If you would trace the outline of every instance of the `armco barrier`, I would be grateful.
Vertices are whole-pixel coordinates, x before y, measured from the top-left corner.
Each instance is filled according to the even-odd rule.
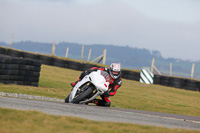
[[[23,57],[21,58],[36,60],[41,61],[42,64],[56,66],[64,68],[67,68],[81,71],[86,70],[92,67],[94,67],[97,65],[86,63],[77,62],[63,59],[61,59],[47,55],[37,54],[23,51],[0,47],[0,54],[8,55],[14,57]],[[155,84],[173,87],[178,88],[195,91],[200,90],[200,82],[191,79],[187,79],[175,77],[171,77],[167,76],[159,75],[154,74],[154,79],[153,83]],[[121,77],[127,79],[132,80],[139,81],[140,77],[140,72],[133,71],[129,70],[124,70],[123,68]],[[21,71],[13,71],[12,69],[12,73],[18,73],[22,75],[24,75],[23,71],[20,70],[24,67],[20,65],[19,70]],[[32,73],[27,71],[25,74],[26,76],[29,75],[38,76],[39,74],[39,72]],[[28,81],[23,83],[27,84],[31,81],[37,81],[37,79],[35,78],[27,78]],[[13,69],[18,67],[15,65],[8,66]],[[3,76],[3,79],[8,79],[9,76]],[[6,70],[3,73],[7,73],[5,75],[8,73],[10,73],[10,71]],[[33,68],[29,66],[30,67],[25,67],[32,70]],[[0,75],[2,73],[2,70],[0,70]],[[7,62],[9,62],[9,59],[7,59]],[[10,78],[14,79],[16,78],[12,77]],[[21,77],[17,77],[20,79],[21,79]],[[1,64],[0,67],[1,69]]]
[[[9,55],[0,55],[0,83],[9,84],[27,85],[32,86],[38,86],[39,79],[40,75],[41,66],[41,62],[33,60],[21,58],[8,56]]]

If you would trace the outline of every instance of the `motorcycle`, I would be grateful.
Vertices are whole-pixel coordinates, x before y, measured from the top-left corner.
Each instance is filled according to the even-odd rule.
[[[95,71],[94,71],[87,75],[73,87],[71,93],[66,97],[65,102],[66,103],[84,104],[88,103],[92,101],[97,97],[101,95],[105,92],[108,91],[109,83],[112,82],[112,81],[109,74],[107,72],[99,70]]]

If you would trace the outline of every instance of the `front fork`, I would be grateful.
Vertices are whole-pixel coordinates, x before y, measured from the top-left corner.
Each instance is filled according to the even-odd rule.
[[[97,97],[103,94],[104,92],[97,91],[91,98],[84,100],[86,101],[81,101],[80,104],[87,103],[96,99],[96,97]]]

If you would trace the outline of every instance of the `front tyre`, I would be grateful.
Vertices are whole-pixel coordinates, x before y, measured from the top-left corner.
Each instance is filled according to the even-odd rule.
[[[83,100],[87,97],[92,94],[93,90],[91,87],[87,87],[89,88],[87,89],[81,93],[76,96],[71,102],[77,104]],[[65,100],[65,102],[68,97],[68,99],[69,101],[69,95]]]
[[[69,103],[69,101],[70,93],[65,99],[65,103]]]

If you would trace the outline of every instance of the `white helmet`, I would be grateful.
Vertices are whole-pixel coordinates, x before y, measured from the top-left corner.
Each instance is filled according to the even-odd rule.
[[[109,72],[112,78],[115,79],[116,79],[120,76],[121,72],[121,68],[119,63],[112,63],[110,66]]]

